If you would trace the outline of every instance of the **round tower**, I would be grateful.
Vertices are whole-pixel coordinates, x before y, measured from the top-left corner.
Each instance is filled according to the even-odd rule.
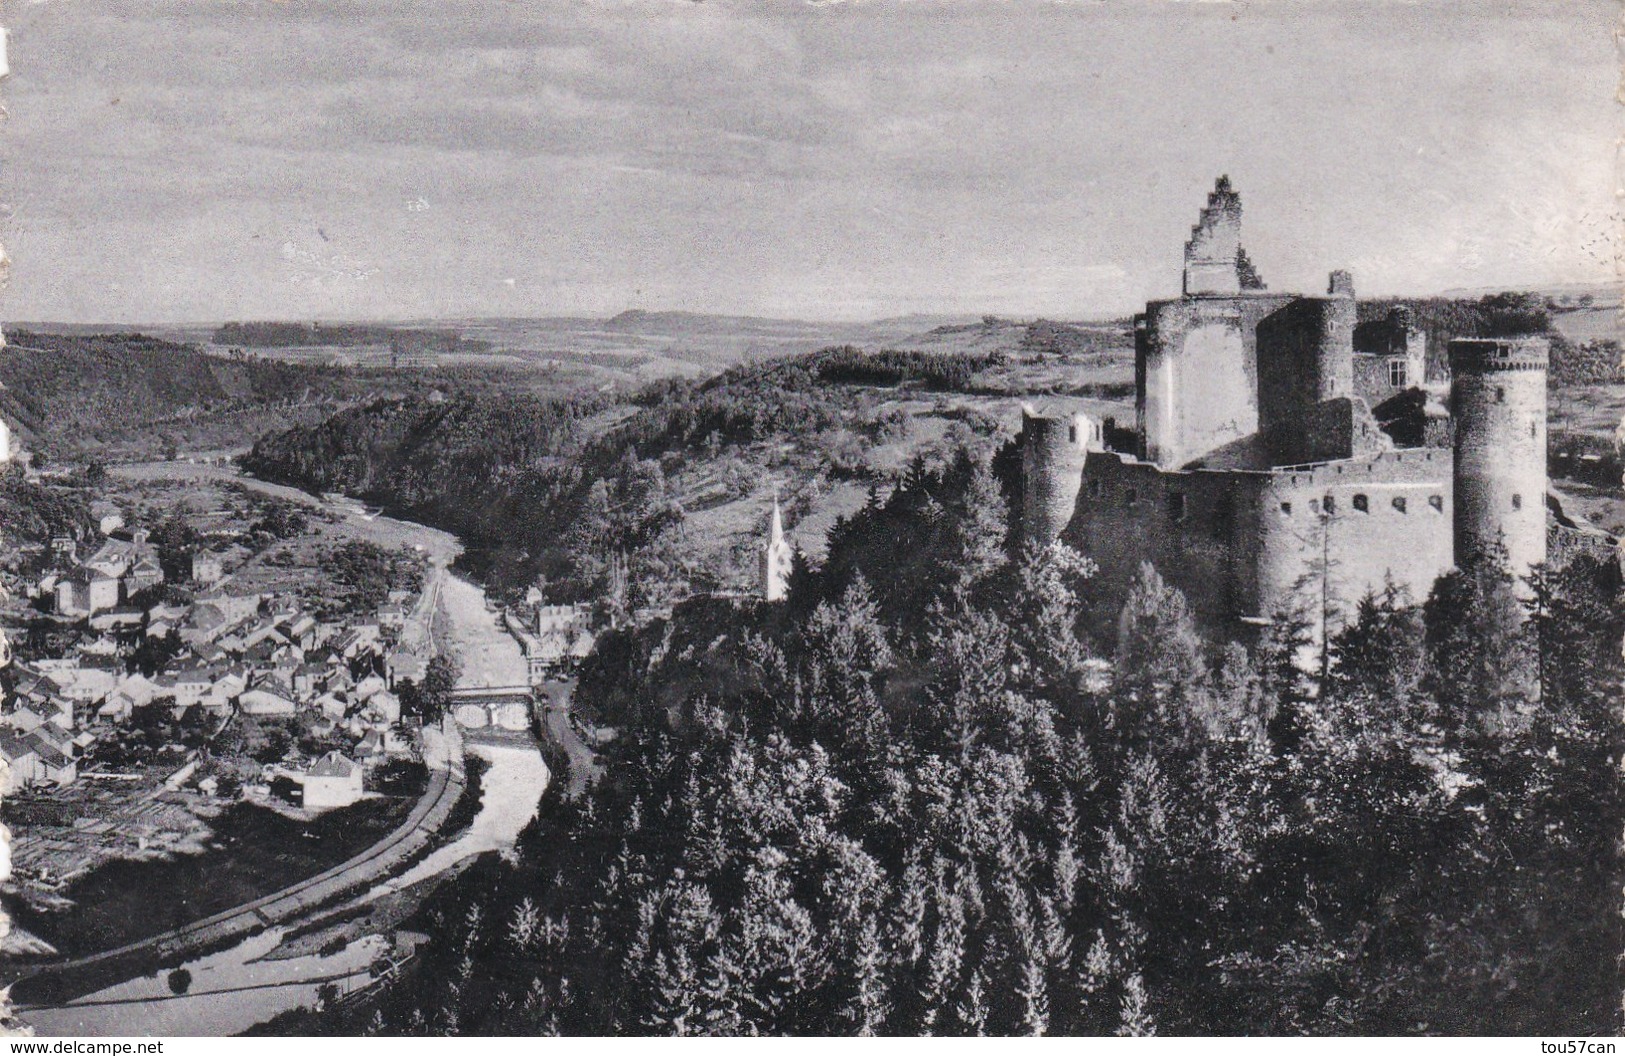
[[[1022,452],[1022,535],[1024,540],[1046,545],[1056,540],[1073,516],[1088,450],[1102,447],[1102,427],[1083,413],[1063,415],[1043,415],[1024,407],[1020,444]]]
[[[1546,525],[1547,377],[1549,345],[1545,338],[1523,337],[1513,339],[1457,340],[1450,342],[1451,412],[1454,425],[1454,546],[1458,567],[1470,553],[1498,543],[1505,549],[1512,573],[1521,579],[1532,565],[1546,560]]]

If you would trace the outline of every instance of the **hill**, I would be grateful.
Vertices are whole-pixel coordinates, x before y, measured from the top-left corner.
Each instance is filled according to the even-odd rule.
[[[353,400],[430,388],[499,389],[547,387],[553,380],[541,370],[515,380],[499,371],[391,370],[281,361],[239,351],[230,355],[207,354],[196,346],[133,332],[50,333],[15,329],[0,354],[0,413],[14,426],[26,447],[65,457],[155,457],[166,452],[245,448],[260,435],[322,420]]]

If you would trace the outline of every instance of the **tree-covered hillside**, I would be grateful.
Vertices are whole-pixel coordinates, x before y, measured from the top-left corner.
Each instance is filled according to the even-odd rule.
[[[71,336],[16,331],[7,335],[7,344],[0,355],[0,411],[24,431],[31,446],[45,445],[57,451],[81,452],[171,420],[287,407],[308,402],[330,403],[367,389],[356,376],[341,370],[206,355],[194,348],[136,334],[81,335]]]
[[[1183,598],[1146,567],[1120,614],[1113,646],[1080,637],[1094,595],[1088,562],[1063,549],[1006,551],[1007,506],[989,466],[968,457],[939,472],[919,470],[840,529],[823,570],[797,567],[789,602],[774,606],[695,600],[666,621],[603,641],[579,687],[579,705],[620,728],[601,781],[573,802],[556,779],[514,862],[487,861],[433,898],[421,923],[434,937],[406,972],[373,1001],[284,1024],[301,1032],[565,1034],[1594,1034],[1618,1030],[1618,839],[1624,825],[1617,704],[1625,614],[1616,567],[1582,564],[1538,579],[1532,621],[1514,631],[1511,582],[1490,565],[1445,577],[1425,602],[1393,594],[1368,599],[1318,675],[1297,666],[1302,624],[1287,613],[1252,651],[1203,642]]]
[[[735,368],[703,383],[661,382],[629,397],[598,393],[567,397],[481,394],[380,399],[339,413],[319,426],[297,429],[259,441],[243,464],[256,475],[317,491],[343,491],[460,535],[473,565],[498,591],[521,589],[542,575],[559,598],[602,599],[625,581],[630,606],[654,602],[716,584],[681,551],[683,515],[668,478],[690,466],[716,466],[748,447],[760,463],[759,473],[782,468],[784,477],[864,473],[851,448],[881,440],[896,422],[864,411],[866,395],[843,383],[864,359],[850,348],[831,350]],[[982,357],[914,354],[883,355],[862,381],[932,390],[969,382]],[[994,425],[979,421],[975,427],[990,433]]]

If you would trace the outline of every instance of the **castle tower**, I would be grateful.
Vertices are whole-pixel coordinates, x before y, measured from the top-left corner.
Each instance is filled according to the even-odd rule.
[[[793,559],[792,549],[785,538],[778,498],[775,494],[768,539],[760,553],[760,589],[765,600],[772,602],[783,600],[787,595],[789,578]]]
[[[1546,524],[1547,376],[1549,345],[1545,338],[1525,338],[1451,341],[1449,359],[1452,376],[1451,412],[1454,423],[1454,542],[1458,566],[1468,554],[1499,542],[1506,550],[1514,576],[1526,576],[1530,566],[1546,559]]]
[[[1088,451],[1104,449],[1101,425],[1082,413],[1066,415],[1042,415],[1029,407],[1023,407],[1023,428],[1018,442],[1022,452],[1022,539],[1045,545],[1055,541],[1072,518],[1082,481],[1082,474]]]

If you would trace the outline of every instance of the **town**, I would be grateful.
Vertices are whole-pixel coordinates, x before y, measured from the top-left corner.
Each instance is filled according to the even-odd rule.
[[[39,473],[7,437],[8,471],[85,504],[83,531],[7,545],[3,557],[9,596],[2,614],[16,647],[0,722],[7,814],[13,826],[11,894],[17,916],[48,931],[74,904],[64,897],[101,866],[222,850],[218,831],[258,825],[242,809],[274,813],[296,825],[353,829],[353,838],[297,856],[279,880],[333,865],[365,835],[381,836],[424,796],[430,770],[445,765],[443,728],[531,736],[532,688],[566,675],[593,647],[586,607],[547,604],[540,595],[489,617],[484,643],[462,641],[443,608],[440,569],[421,544],[386,547],[354,531],[380,525],[375,513],[337,495],[302,502],[261,492],[231,479],[146,481],[95,471],[93,485],[65,471]],[[15,956],[47,955],[53,944],[26,927],[14,928],[5,948]],[[71,953],[140,934],[139,922],[97,939],[75,934]],[[487,668],[472,686],[458,686],[463,652]]]

